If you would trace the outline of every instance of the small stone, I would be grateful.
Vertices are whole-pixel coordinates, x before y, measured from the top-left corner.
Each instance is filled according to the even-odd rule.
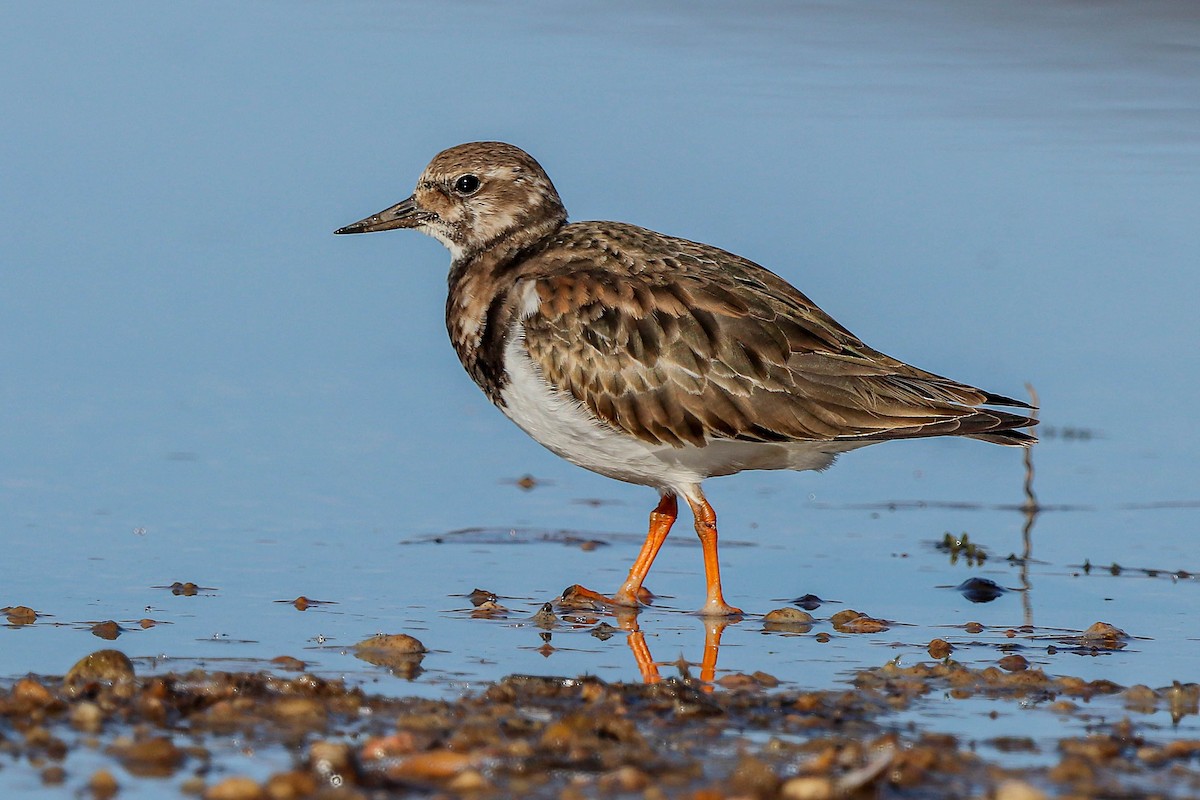
[[[478,769],[468,768],[459,773],[447,782],[446,786],[450,791],[458,793],[478,793],[491,789],[491,785],[482,773]]]
[[[2,610],[7,616],[7,621],[14,626],[21,626],[31,624],[36,621],[38,615],[33,609],[27,606],[17,606],[13,607],[8,607]]]
[[[281,670],[301,672],[307,667],[307,663],[294,657],[283,655],[271,659],[271,663]]]
[[[508,609],[502,605],[494,601],[485,601],[472,609],[471,616],[478,618],[497,618],[507,616]]]
[[[205,790],[203,796],[204,800],[265,800],[266,794],[256,781],[248,777],[242,776],[234,776],[225,779]]]
[[[417,749],[417,739],[410,731],[403,731],[396,734],[372,738],[365,742],[361,751],[361,758],[365,761],[376,761],[410,754]]]
[[[997,787],[994,796],[996,800],[1046,800],[1047,795],[1024,781],[1016,779],[1011,779],[1001,782]]]
[[[112,773],[105,769],[101,769],[94,773],[89,780],[87,786],[90,792],[95,800],[108,800],[117,794],[119,789],[119,785]]]
[[[1110,624],[1102,622],[1096,622],[1084,631],[1081,635],[1081,640],[1086,644],[1096,647],[1107,649],[1119,649],[1124,648],[1129,637],[1124,631]]]
[[[1158,697],[1154,690],[1147,686],[1139,684],[1129,687],[1124,694],[1124,704],[1127,709],[1147,714],[1152,713],[1157,709]]]
[[[785,781],[781,787],[780,796],[786,800],[831,800],[838,795],[835,784],[831,778],[823,776],[800,776]]]
[[[419,640],[407,634],[378,634],[354,645],[356,649],[380,650],[397,654],[408,655],[424,654],[428,651]]]
[[[36,679],[31,677],[22,679],[15,684],[11,691],[11,701],[22,709],[35,708],[43,708],[54,703],[56,699],[52,693]]]
[[[325,722],[327,714],[324,706],[312,698],[295,696],[281,698],[273,707],[274,715],[283,723],[299,727],[315,728],[321,726]]]
[[[88,701],[83,701],[72,706],[69,715],[71,725],[78,730],[87,733],[96,733],[101,730],[104,716],[102,711],[98,704]]]
[[[1001,668],[1009,672],[1019,672],[1029,669],[1029,662],[1025,657],[1018,654],[1011,654],[1000,659],[998,663]]]
[[[964,630],[969,633],[974,634],[980,633],[984,630],[984,626],[978,622],[969,622],[964,625]]]
[[[183,779],[178,787],[181,794],[185,795],[198,797],[202,795],[207,787],[205,783],[204,778],[199,775],[192,775]]]
[[[271,800],[298,800],[312,796],[317,790],[317,782],[310,773],[298,771],[273,774],[267,781],[264,787],[266,796]]]
[[[790,607],[782,607],[771,611],[764,615],[763,622],[764,631],[806,633],[812,629],[814,619],[812,615],[805,611]]]
[[[311,771],[324,781],[338,783],[356,783],[358,778],[353,751],[350,745],[344,742],[324,741],[315,741],[309,747],[308,760]]]
[[[55,764],[47,767],[41,771],[40,777],[43,784],[47,786],[58,786],[65,782],[66,776],[65,770],[59,765]]]
[[[135,676],[133,664],[122,651],[107,649],[94,652],[74,664],[63,679],[64,688],[76,691],[90,683],[120,684],[132,681]]]
[[[479,606],[488,603],[495,603],[499,597],[493,592],[478,588],[476,588],[467,596],[474,606]]]
[[[379,634],[354,645],[355,657],[377,666],[386,667],[399,677],[412,680],[421,673],[421,663],[426,652],[424,645],[414,637],[404,634]]]
[[[876,633],[888,630],[889,626],[885,621],[873,618],[863,613],[852,610],[845,610],[834,614],[831,618],[831,622],[839,632],[856,634],[871,633]]]
[[[129,772],[140,777],[167,777],[173,774],[183,761],[184,754],[169,737],[150,737],[136,740],[122,739],[115,741],[109,749]]]
[[[114,640],[120,636],[123,630],[114,620],[108,620],[91,626],[91,633],[100,638],[107,640]]]
[[[473,757],[464,753],[442,749],[402,757],[387,766],[385,771],[389,777],[399,780],[441,780],[448,779],[460,773],[472,765]]]
[[[947,658],[953,650],[953,646],[945,640],[940,638],[935,638],[928,644],[927,651],[931,657],[940,660]]]
[[[301,595],[294,600],[292,604],[297,610],[304,611],[310,606],[311,602],[307,597]]]

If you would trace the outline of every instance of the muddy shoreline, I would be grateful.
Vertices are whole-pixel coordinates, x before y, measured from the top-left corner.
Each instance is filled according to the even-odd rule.
[[[859,672],[842,688],[819,691],[779,690],[768,675],[730,675],[715,686],[686,675],[643,684],[607,683],[597,678],[508,676],[452,701],[388,697],[304,673],[195,671],[138,677],[134,664],[117,650],[90,654],[61,677],[31,676],[6,684],[0,696],[0,750],[5,770],[91,798],[176,794],[223,800],[347,797],[716,798],[887,798],[1190,797],[1200,793],[1200,741],[1173,738],[1138,716],[1168,709],[1174,719],[1197,713],[1200,685],[1177,683],[1160,689],[1049,675],[1038,669],[967,668],[949,658],[904,668],[890,664]],[[1097,697],[1116,698],[1130,713],[1120,722],[1059,739],[1046,767],[1017,769],[985,754],[1045,748],[1030,738],[978,743],[937,731],[936,721],[898,723],[897,712],[916,709],[934,693],[991,698],[1004,704],[1048,704],[1067,717]]]

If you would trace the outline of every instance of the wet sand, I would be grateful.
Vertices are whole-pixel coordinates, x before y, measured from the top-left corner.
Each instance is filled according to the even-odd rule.
[[[716,684],[701,681],[681,665],[679,678],[652,676],[644,684],[607,683],[597,678],[510,676],[454,700],[388,697],[304,673],[302,661],[282,659],[260,672],[195,671],[138,677],[135,664],[119,651],[101,650],[76,663],[63,677],[31,676],[12,683],[0,694],[0,749],[10,785],[17,774],[88,797],[191,795],[215,800],[400,797],[663,798],[887,798],[1192,797],[1200,793],[1200,740],[1178,739],[1139,719],[1139,715],[1167,709],[1174,720],[1197,712],[1200,686],[1134,687],[1048,674],[1013,663],[974,670],[949,656],[904,668],[892,665],[860,671],[842,688],[820,691],[778,690],[770,675],[726,675]],[[937,694],[987,698],[1002,706],[1045,704],[1064,717],[1086,716],[1086,704],[1099,697],[1118,699],[1130,713],[1123,721],[1061,738],[1044,766],[1018,769],[1006,755],[1045,747],[1021,736],[980,743],[938,731],[936,717],[915,725],[898,717]],[[421,658],[410,637],[399,637],[390,662],[385,647],[375,649],[376,662],[401,671]]]

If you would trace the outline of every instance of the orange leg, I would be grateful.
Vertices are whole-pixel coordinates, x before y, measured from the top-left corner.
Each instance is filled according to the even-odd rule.
[[[706,584],[707,598],[704,607],[698,612],[705,616],[734,616],[743,614],[741,610],[724,602],[721,585],[718,556],[716,514],[697,486],[694,495],[687,498],[695,519],[695,529],[702,545]]]
[[[559,600],[569,603],[599,604],[636,608],[649,597],[642,585],[678,514],[677,500],[675,494],[665,494],[650,516],[649,529],[644,543],[630,570],[627,579],[611,598],[577,585],[568,588]]]
[[[640,552],[631,568],[627,579],[614,595],[613,602],[618,605],[637,606],[643,583],[653,563],[677,517],[678,511],[677,500],[675,494],[665,494],[650,515],[648,534]]]

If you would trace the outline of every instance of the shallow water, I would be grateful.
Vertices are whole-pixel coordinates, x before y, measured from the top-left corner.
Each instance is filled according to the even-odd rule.
[[[653,493],[586,474],[542,450],[493,410],[456,364],[441,323],[447,255],[435,242],[409,233],[335,239],[331,230],[403,198],[432,154],[460,141],[498,137],[528,148],[551,173],[574,219],[623,219],[738,251],[784,275],[872,345],[925,368],[1017,397],[1032,382],[1043,407],[1034,489],[1045,510],[1033,520],[1028,570],[1003,560],[1024,550],[1022,454],[966,441],[907,442],[859,450],[825,474],[741,474],[705,486],[721,520],[726,596],[753,614],[723,632],[716,675],[764,670],[791,686],[827,688],[860,666],[926,660],[930,638],[948,638],[968,664],[993,664],[1010,642],[1045,671],[1155,687],[1197,679],[1197,522],[1194,339],[1200,241],[1200,19],[1188,3],[969,5],[926,3],[696,5],[684,16],[664,5],[571,7],[357,3],[352,11],[317,4],[29,5],[4,9],[0,37],[4,114],[0,302],[0,535],[5,553],[0,606],[29,605],[41,614],[36,625],[0,628],[0,678],[61,671],[99,645],[89,626],[112,618],[128,629],[115,643],[145,669],[259,667],[281,653],[303,658],[317,674],[346,675],[384,693],[444,695],[511,673],[595,674],[612,681],[641,677],[623,632],[605,642],[566,622],[546,632],[526,619],[570,583],[615,588],[639,546]],[[656,661],[702,661],[705,624],[686,613],[703,599],[699,546],[682,520],[647,583],[662,599],[638,619]],[[1051,738],[1073,723],[1029,708],[988,721],[977,702],[930,707],[924,722],[982,739],[1011,728]],[[432,650],[416,680],[403,680],[353,658],[344,648],[378,631],[413,633]],[[1099,655],[1047,652],[1048,642],[1103,619],[1134,636],[1125,650]],[[826,599],[812,634],[764,634],[756,616],[809,592]],[[826,620],[846,607],[896,622],[884,634],[838,635]],[[992,558],[975,568],[934,548],[947,531],[983,545]],[[1013,589],[990,604],[972,604],[951,588],[976,575]],[[465,595],[477,586],[500,594],[508,619],[472,619]],[[161,588],[178,580],[213,588],[188,598]],[[286,602],[301,595],[332,603],[300,612]],[[1164,729],[1196,736],[1195,716]]]

